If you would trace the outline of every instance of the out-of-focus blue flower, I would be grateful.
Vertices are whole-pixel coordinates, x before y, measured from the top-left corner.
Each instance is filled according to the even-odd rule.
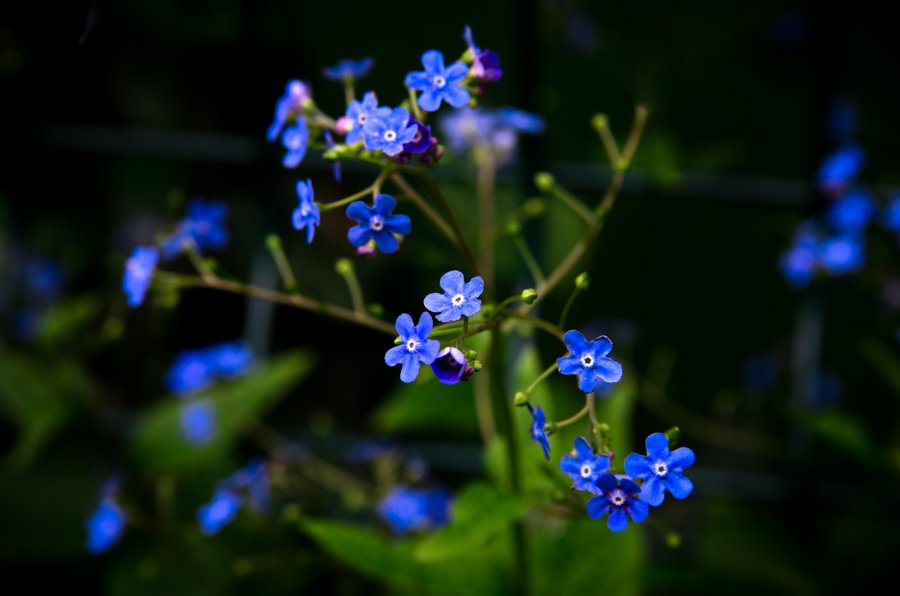
[[[24,293],[27,300],[45,303],[53,301],[59,296],[65,281],[65,275],[57,263],[45,258],[36,258],[29,261],[25,266],[23,284]]]
[[[246,342],[240,340],[232,342],[228,342],[207,347],[207,361],[215,374],[228,378],[234,378],[245,374],[251,370],[255,363],[255,357]]]
[[[332,166],[333,172],[333,176],[336,182],[341,182],[342,178],[342,166],[340,160],[335,160]],[[331,132],[327,129],[323,129],[323,136],[325,140],[327,148],[332,149],[336,146],[332,136]]]
[[[426,490],[422,489],[413,489],[404,485],[398,485],[391,490],[381,501],[378,506],[378,513],[395,534],[403,534],[413,531],[437,528],[446,524],[449,520],[451,501],[451,496],[448,490],[442,488]]]
[[[432,329],[433,323],[431,315],[426,312],[421,314],[418,324],[414,326],[412,318],[408,313],[401,314],[396,320],[395,327],[401,340],[400,344],[388,350],[385,355],[385,363],[392,367],[398,364],[402,365],[400,380],[409,384],[417,378],[421,364],[431,365],[440,350],[440,341],[427,339]]]
[[[404,152],[416,154],[424,152],[431,147],[431,128],[414,119],[409,120],[416,126],[416,131],[412,139],[402,147]]]
[[[324,68],[322,72],[327,79],[334,81],[340,81],[363,77],[368,74],[375,61],[370,57],[365,57],[358,60],[346,59],[341,60],[334,66]]]
[[[183,437],[190,445],[207,445],[216,435],[216,407],[210,400],[196,400],[183,404],[180,409],[180,423]]]
[[[210,386],[214,379],[215,370],[210,364],[207,350],[200,349],[186,351],[179,354],[165,375],[165,384],[169,391],[177,395],[184,395],[197,392]]]
[[[884,210],[882,216],[882,223],[887,229],[893,232],[900,232],[900,193],[894,193]]]
[[[394,156],[403,151],[404,144],[411,142],[415,136],[418,129],[413,119],[411,122],[409,111],[399,106],[388,113],[386,108],[378,109],[371,113],[363,126],[364,141],[366,149],[375,151],[380,150],[390,156]]]
[[[609,471],[610,461],[608,455],[596,455],[586,440],[579,436],[574,443],[575,451],[574,455],[567,455],[561,458],[560,465],[561,470],[573,479],[573,489],[591,492],[595,494],[601,493],[594,483],[599,477]]]
[[[443,115],[439,122],[447,145],[454,153],[479,152],[490,152],[496,165],[502,165],[512,158],[520,133],[531,134],[539,134],[544,128],[543,119],[533,114],[512,108],[505,108],[497,110],[463,108]]]
[[[210,502],[200,507],[197,513],[197,518],[203,533],[208,536],[216,534],[226,525],[232,522],[242,505],[242,499],[231,488],[218,488],[214,494]]]
[[[293,225],[296,230],[300,230],[306,227],[307,231],[307,240],[308,244],[312,242],[314,237],[315,228],[320,225],[320,212],[318,207],[314,202],[314,193],[312,184],[310,178],[306,181],[298,181],[296,188],[299,200],[299,204],[293,212],[292,219]]]
[[[549,438],[546,432],[546,417],[541,407],[533,408],[529,403],[528,408],[533,417],[531,429],[531,433],[533,441],[540,445],[543,451],[545,457],[549,462],[550,456],[550,449]]]
[[[876,214],[876,207],[874,202],[868,194],[860,190],[853,190],[845,194],[831,206],[826,215],[829,225],[840,233],[855,234],[864,230]]]
[[[199,198],[193,198],[187,204],[185,217],[178,223],[175,233],[162,243],[162,256],[166,259],[172,258],[180,252],[191,242],[200,253],[212,249],[221,249],[227,245],[229,238],[229,231],[223,222],[228,214],[228,207],[224,202],[216,200],[206,200]]]
[[[647,503],[641,499],[641,488],[631,480],[627,478],[619,478],[612,474],[605,474],[596,481],[596,485],[601,494],[593,498],[587,503],[587,514],[594,519],[599,519],[608,514],[608,526],[611,531],[620,532],[628,526],[628,516],[635,523],[640,523],[646,520],[650,511]]]
[[[358,223],[348,231],[348,239],[353,246],[361,247],[374,240],[377,247],[382,253],[389,254],[395,252],[399,247],[399,242],[396,236],[405,236],[411,232],[411,219],[405,215],[394,215],[393,211],[397,203],[391,195],[381,194],[376,197],[372,207],[367,206],[363,201],[355,201],[349,205],[346,212],[347,216]]]
[[[745,361],[741,372],[741,376],[744,387],[751,392],[761,394],[767,393],[775,387],[781,368],[780,363],[776,357],[772,354],[756,354]]]
[[[533,135],[539,135],[543,133],[546,127],[544,119],[537,115],[520,109],[510,107],[498,108],[496,113],[498,119],[501,124],[520,132]]]
[[[864,165],[865,155],[862,149],[855,145],[849,144],[842,147],[832,154],[826,157],[820,167],[818,174],[819,187],[822,191],[830,193],[840,193],[853,182]]]
[[[88,518],[87,523],[88,536],[86,545],[89,552],[96,554],[107,550],[116,544],[124,533],[126,518],[124,513],[111,494],[103,499],[95,512]]]
[[[818,262],[818,237],[814,226],[806,222],[798,228],[794,235],[792,246],[782,256],[779,261],[779,266],[788,283],[797,288],[802,287],[810,283],[814,276]]]
[[[390,113],[390,108],[379,108],[376,94],[370,90],[364,96],[362,102],[353,99],[348,106],[345,117],[338,122],[338,131],[346,135],[345,142],[349,145],[364,140],[364,127],[370,118],[377,116],[384,118],[388,117]]]
[[[594,391],[599,380],[609,383],[618,382],[622,376],[622,365],[606,356],[611,352],[613,345],[607,336],[603,336],[591,341],[586,340],[583,334],[576,330],[570,330],[565,334],[563,339],[571,355],[562,357],[557,360],[559,372],[565,375],[577,375],[579,389],[586,394]]]
[[[299,117],[293,126],[285,128],[282,138],[282,144],[287,150],[282,161],[284,167],[291,169],[296,168],[301,162],[305,156],[309,140],[309,129],[307,124],[305,118]]]
[[[470,93],[460,85],[470,69],[463,63],[457,61],[445,69],[443,54],[437,50],[429,50],[423,54],[421,60],[425,70],[412,72],[406,76],[405,85],[411,89],[422,91],[417,102],[423,110],[430,112],[436,111],[444,100],[454,108],[460,108],[468,104]]]
[[[462,351],[454,347],[444,347],[437,355],[431,366],[433,372],[440,382],[444,384],[455,384],[462,380],[466,380],[474,373],[474,369],[468,365],[467,360]]]
[[[219,483],[211,501],[198,509],[197,516],[202,532],[207,535],[212,535],[216,533],[233,520],[243,504],[246,497],[253,511],[262,512],[269,506],[269,483],[267,467],[264,461],[258,458],[253,458],[247,465]]]
[[[819,257],[822,267],[829,273],[833,275],[843,275],[860,269],[865,263],[865,250],[861,239],[852,237],[835,237],[827,239],[821,243]]]
[[[236,488],[246,490],[250,508],[259,513],[268,508],[270,497],[270,486],[266,463],[260,458],[253,458],[243,468],[239,470],[227,481]]]
[[[293,119],[301,117],[305,105],[311,101],[311,94],[308,87],[299,80],[292,80],[287,83],[285,92],[279,99],[276,104],[275,117],[267,132],[267,140],[272,143],[279,137],[284,126]]]
[[[484,283],[481,276],[476,276],[466,283],[463,274],[457,270],[452,270],[442,275],[439,282],[440,287],[444,290],[444,294],[436,293],[429,293],[424,300],[424,304],[427,309],[438,314],[434,317],[441,322],[450,322],[460,320],[462,316],[471,317],[481,310],[481,302],[478,298],[484,290]]]
[[[126,263],[122,281],[122,288],[126,295],[129,307],[136,308],[142,303],[152,280],[153,275],[159,259],[159,250],[155,247],[143,247],[139,246],[134,249]]]
[[[667,438],[663,433],[653,433],[646,438],[647,456],[634,453],[629,454],[624,463],[626,473],[632,477],[642,479],[641,498],[652,506],[660,506],[664,500],[664,493],[667,489],[676,499],[683,499],[691,494],[693,487],[692,482],[684,476],[684,470],[692,465],[695,460],[694,452],[685,446],[670,451]]]

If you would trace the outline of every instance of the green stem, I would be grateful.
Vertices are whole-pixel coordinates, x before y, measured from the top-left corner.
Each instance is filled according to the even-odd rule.
[[[459,242],[453,229],[425,200],[424,197],[409,184],[402,175],[396,173],[391,176],[392,181],[398,186],[435,225],[456,247],[460,247]]]
[[[335,268],[345,281],[349,291],[354,312],[358,314],[362,313],[365,314],[365,304],[360,284],[356,275],[353,263],[350,259],[343,258],[337,260]]]
[[[518,312],[508,312],[505,316],[514,319],[525,321],[542,330],[560,339],[563,337],[564,333],[561,329],[548,321],[542,319]]]
[[[215,273],[206,262],[200,254],[195,244],[192,240],[188,240],[185,244],[185,250],[192,264],[203,280],[214,280],[218,278]]]
[[[586,394],[586,401],[584,406],[574,415],[564,420],[554,423],[554,425],[557,429],[566,427],[577,422],[589,414],[591,404],[593,403],[591,398],[593,394]]]
[[[568,191],[555,183],[549,192],[558,199],[565,205],[582,218],[589,224],[593,224],[596,217],[583,203]]]
[[[283,282],[284,287],[288,291],[296,291],[297,287],[297,282],[289,262],[283,249],[281,239],[276,235],[272,234],[267,239],[266,245],[275,263]]]
[[[524,239],[521,235],[516,235],[514,238],[514,242],[533,278],[538,285],[544,283],[545,277],[534,255],[528,247]]]
[[[477,183],[477,196],[480,214],[479,231],[479,240],[478,245],[481,252],[482,264],[482,274],[486,287],[494,287],[496,219],[495,179],[496,171],[493,162],[489,157],[484,156],[478,166]]]
[[[346,105],[350,106],[349,105],[355,98],[355,82],[353,77],[346,77],[343,79],[343,83],[345,98]]]
[[[417,101],[416,95],[414,90],[410,88],[407,88],[408,90],[409,99],[413,114],[418,121],[424,123],[425,120],[422,113]]]
[[[558,366],[555,362],[544,371],[525,389],[524,393],[528,395],[542,382],[547,378],[553,373],[558,370]]]
[[[581,293],[582,289],[576,285],[573,290],[568,299],[563,309],[558,323],[558,327],[563,328],[565,327],[565,323],[569,312],[577,296]]]
[[[345,206],[354,201],[366,197],[369,193],[373,192],[374,184],[373,184],[352,195],[330,203],[319,203],[320,212],[323,212],[338,208]]]

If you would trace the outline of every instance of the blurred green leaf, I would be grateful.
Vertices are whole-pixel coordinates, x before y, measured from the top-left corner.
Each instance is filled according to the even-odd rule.
[[[416,547],[415,558],[422,562],[442,560],[479,549],[485,541],[506,529],[524,514],[526,507],[520,500],[500,492],[495,488],[485,484],[473,484],[464,489],[455,500],[450,524],[426,538]]]
[[[631,452],[643,452],[643,442],[634,445],[632,437],[632,421],[636,399],[636,387],[634,379],[627,375],[616,386],[611,394],[605,398],[597,397],[597,415],[599,423],[606,422],[610,427],[609,434],[612,440],[612,447],[617,456],[617,461],[621,463],[624,459],[625,455]]]
[[[57,351],[74,340],[82,338],[88,331],[94,331],[97,327],[97,318],[101,309],[100,303],[91,296],[82,296],[53,303],[45,312],[36,341],[38,345],[45,349]]]
[[[884,461],[884,454],[871,439],[865,425],[859,420],[845,413],[835,411],[816,414],[803,420],[820,439],[829,443],[838,450],[844,453],[851,454],[865,464],[880,463]]]
[[[477,425],[472,383],[459,383],[455,385],[442,385],[429,372],[422,380],[411,384],[402,384],[393,391],[376,411],[373,418],[374,427],[380,433],[425,432],[443,433],[455,435],[476,435]]]
[[[211,461],[218,460],[228,453],[242,433],[255,425],[267,412],[311,371],[314,363],[311,356],[304,352],[293,352],[273,359],[261,365],[248,376],[217,385],[201,394],[203,398],[214,402],[216,410],[216,434],[208,444],[201,446],[189,445],[182,436],[179,415],[183,401],[175,398],[164,398],[141,416],[134,434],[132,452],[140,464],[152,470],[167,470],[175,472],[189,472],[203,468]]]
[[[860,351],[893,390],[893,394],[894,398],[900,400],[900,359],[897,355],[896,350],[888,347],[884,343],[874,339],[870,339],[860,344]]]

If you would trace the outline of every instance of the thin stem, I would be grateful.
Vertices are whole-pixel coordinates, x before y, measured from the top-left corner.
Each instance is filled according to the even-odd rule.
[[[552,323],[539,318],[518,312],[508,312],[505,316],[514,319],[525,321],[542,330],[560,339],[563,337],[564,333],[561,329]]]
[[[402,175],[395,173],[391,175],[391,179],[416,205],[441,231],[455,246],[460,247],[459,243],[454,231],[450,225],[425,201],[424,197],[409,184]]]
[[[492,443],[497,434],[497,430],[491,403],[491,399],[489,377],[479,372],[473,379],[474,387],[474,396],[478,423],[481,436],[484,445],[488,445]]]
[[[545,282],[545,277],[534,255],[527,245],[524,239],[521,235],[516,235],[513,240],[515,245],[517,248],[532,276],[535,282],[539,285]]]
[[[341,275],[348,287],[354,312],[357,314],[365,314],[365,303],[363,297],[362,290],[355,272],[355,269],[351,260],[343,258],[337,261],[335,268],[337,272]]]
[[[604,122],[604,126],[597,127],[597,131],[611,163],[614,167],[620,161],[621,157],[617,144],[608,126]]]
[[[496,170],[490,157],[483,156],[478,166],[477,183],[477,195],[480,214],[479,239],[478,245],[481,252],[482,262],[482,273],[486,286],[490,287],[494,286],[496,219],[495,179]]]
[[[411,88],[407,88],[408,90],[410,104],[414,117],[420,122],[424,123],[424,119],[416,97],[415,91]]]
[[[589,414],[591,400],[590,398],[592,394],[586,394],[586,403],[576,414],[566,419],[553,423],[557,429],[566,427],[577,422]]]
[[[558,370],[558,366],[555,362],[546,369],[526,388],[524,392],[527,395],[531,395],[530,394],[536,387],[553,373]]]
[[[390,175],[394,168],[387,166],[382,169],[382,170],[372,185],[371,190],[373,198],[376,198],[381,193],[381,189],[386,178]]]
[[[280,238],[274,234],[269,236],[266,243],[270,253],[272,256],[283,282],[285,289],[289,291],[294,291],[297,287],[297,282],[289,262],[283,249],[282,243]]]
[[[208,265],[200,254],[193,240],[188,240],[185,244],[185,250],[193,266],[200,276],[205,280],[215,280],[217,277],[213,270]]]
[[[593,224],[596,218],[593,212],[581,201],[568,191],[557,184],[554,184],[550,191],[550,194],[561,201],[565,205],[582,218],[589,224]]]
[[[568,299],[563,309],[558,323],[558,327],[563,328],[565,327],[565,323],[569,312],[576,299],[583,289],[576,285],[573,290]]]
[[[355,98],[355,81],[353,77],[346,77],[343,79],[343,83],[345,98],[346,105],[350,106],[349,105]]]
[[[345,206],[354,201],[366,197],[369,193],[373,192],[374,184],[373,184],[352,195],[330,203],[319,203],[320,212],[327,211]]]

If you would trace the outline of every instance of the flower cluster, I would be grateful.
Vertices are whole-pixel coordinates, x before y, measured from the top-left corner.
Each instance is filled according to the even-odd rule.
[[[270,500],[270,486],[267,467],[263,461],[257,458],[252,460],[245,466],[218,484],[211,500],[197,510],[197,518],[202,532],[207,536],[216,534],[226,525],[232,522],[245,501],[255,513],[261,513],[268,508]]]

